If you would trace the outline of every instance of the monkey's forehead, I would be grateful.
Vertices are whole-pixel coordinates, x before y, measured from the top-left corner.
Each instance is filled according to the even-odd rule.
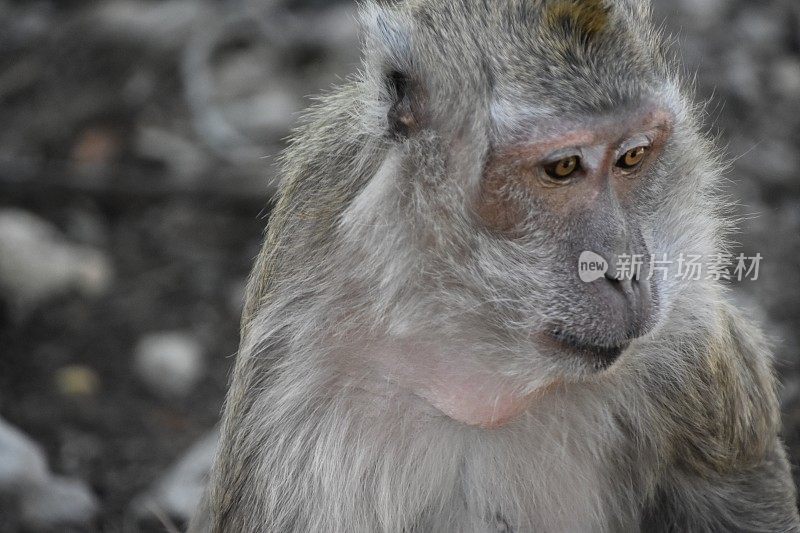
[[[571,116],[552,112],[538,108],[522,108],[501,103],[492,106],[491,113],[493,120],[492,129],[493,141],[499,146],[513,147],[513,152],[520,154],[520,148],[526,157],[536,156],[540,158],[547,155],[549,145],[563,146],[571,141],[576,146],[588,146],[604,143],[618,142],[621,137],[632,136],[637,133],[643,134],[652,139],[668,135],[673,129],[680,112],[679,107],[668,98],[661,98],[638,101],[635,105],[623,106],[606,113],[596,113]],[[534,141],[536,145],[535,149],[525,148],[526,144]]]
[[[495,99],[505,102],[533,102],[554,112],[601,112],[653,98],[668,76],[668,66],[663,54],[661,39],[650,23],[648,10],[641,0],[438,0],[416,2],[412,10],[420,38],[417,44],[425,50],[421,55],[439,63],[430,68],[462,68],[450,74],[466,84],[489,85]],[[472,72],[467,63],[480,72]]]

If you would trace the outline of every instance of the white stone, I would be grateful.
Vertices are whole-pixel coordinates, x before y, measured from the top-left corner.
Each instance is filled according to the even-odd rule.
[[[281,137],[288,131],[296,118],[296,114],[299,108],[299,103],[289,91],[278,88],[263,91],[249,98],[236,101],[226,105],[225,109],[231,120],[242,130],[261,132],[272,137]]]
[[[199,342],[193,337],[187,334],[179,332],[167,332],[148,335],[141,339],[137,347],[135,357],[135,364],[136,372],[142,380],[154,393],[167,397],[181,397],[189,393],[203,375],[204,370],[203,351]]]
[[[136,142],[136,150],[142,156],[162,162],[168,167],[171,176],[185,184],[190,184],[200,177],[206,171],[210,164],[209,159],[205,153],[189,140],[176,133],[153,127],[140,127],[137,133]]]
[[[188,522],[197,510],[206,488],[208,475],[211,469],[218,444],[218,433],[214,431],[199,441],[145,494],[137,498],[133,504],[133,508],[136,515],[140,519],[156,514]]]
[[[88,486],[83,481],[57,477],[50,474],[45,456],[40,446],[17,429],[0,419],[0,493],[8,494],[19,507],[22,521],[26,528],[33,530],[49,529],[71,525],[85,525],[90,523],[97,514],[99,507],[98,501]]]
[[[96,248],[74,244],[66,240],[59,230],[47,221],[23,210],[10,208],[0,210],[0,289],[9,296],[13,307],[23,314],[50,298],[73,288],[89,296],[95,296],[104,292],[109,286],[113,277],[111,264],[107,256]]]
[[[0,418],[0,492],[16,492],[22,487],[35,485],[44,482],[48,476],[46,458],[41,448],[34,442],[20,431]]]

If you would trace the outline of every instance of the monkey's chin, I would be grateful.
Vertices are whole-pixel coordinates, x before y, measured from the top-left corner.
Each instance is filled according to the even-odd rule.
[[[595,373],[610,369],[632,342],[626,341],[608,345],[593,344],[580,340],[574,336],[562,331],[547,332],[541,336],[545,349],[557,358],[568,358],[570,367],[575,367],[581,373]]]

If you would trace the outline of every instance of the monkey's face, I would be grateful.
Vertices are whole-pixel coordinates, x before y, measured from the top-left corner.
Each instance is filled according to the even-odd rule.
[[[394,336],[426,338],[425,360],[438,348],[448,354],[436,375],[436,381],[449,384],[459,371],[468,383],[488,367],[489,374],[515,378],[512,386],[543,387],[560,380],[582,380],[612,366],[630,346],[669,323],[671,306],[690,285],[650,273],[651,258],[715,250],[718,230],[713,153],[692,120],[694,113],[672,72],[644,0],[561,0],[499,1],[409,2],[407,10],[372,8],[366,13],[367,43],[375,51],[367,57],[368,82],[378,106],[365,108],[365,131],[380,131],[381,164],[342,220],[354,245],[365,249],[371,265],[370,295],[380,304],[372,314],[383,318]]]
[[[601,369],[608,367],[635,340],[650,331],[656,321],[659,299],[658,278],[651,275],[650,221],[651,205],[658,196],[658,166],[672,131],[672,114],[658,105],[644,105],[633,111],[572,122],[539,122],[523,141],[491,151],[473,207],[480,224],[497,239],[510,241],[512,261],[528,262],[534,276],[545,275],[538,282],[537,299],[527,311],[536,317],[534,339],[541,353],[556,360],[561,359],[578,368]]]

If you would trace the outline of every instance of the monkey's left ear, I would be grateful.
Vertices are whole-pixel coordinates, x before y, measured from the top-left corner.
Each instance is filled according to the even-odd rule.
[[[419,123],[412,99],[412,95],[415,89],[413,80],[405,73],[398,71],[384,73],[384,81],[390,97],[391,106],[387,114],[388,125],[390,134],[397,137],[406,138],[419,129]]]
[[[390,7],[384,7],[371,3],[364,6],[361,11],[361,19],[365,37],[365,57],[368,77],[377,85],[377,96],[380,103],[381,121],[386,120],[387,133],[396,138],[408,138],[421,128],[421,115],[422,89],[420,81],[420,77],[415,70],[412,55],[412,38],[413,22],[406,14],[397,12]]]

